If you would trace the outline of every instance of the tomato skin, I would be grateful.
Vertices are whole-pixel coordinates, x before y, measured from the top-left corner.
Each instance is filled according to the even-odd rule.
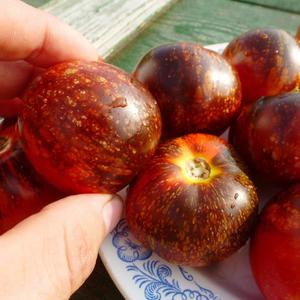
[[[157,101],[161,111],[163,120],[163,136],[169,138],[197,132],[215,134],[221,134],[236,117],[239,111],[241,103],[241,89],[239,80],[237,74],[229,63],[219,54],[215,52],[204,48],[200,45],[195,43],[173,43],[159,46],[151,50],[144,56],[136,67],[133,75],[147,87]]]
[[[291,92],[286,94],[270,97],[265,97],[255,102],[243,107],[240,115],[230,128],[229,139],[238,152],[253,170],[262,175],[266,180],[282,184],[289,183],[295,183],[300,181],[300,92]]]
[[[257,214],[258,200],[255,187],[243,170],[243,166],[235,159],[235,153],[228,145],[226,141],[215,136],[204,134],[191,134],[171,140],[159,146],[155,154],[130,187],[126,203],[126,216],[130,230],[145,246],[150,248],[163,258],[173,263],[194,266],[205,266],[224,259],[235,252],[247,241]]]
[[[0,222],[0,235],[27,217],[37,212],[44,207],[44,206],[65,196],[66,195],[44,181],[38,173],[36,172],[26,156],[23,150],[20,142],[18,133],[14,125],[10,125],[1,130],[0,135]]]
[[[10,127],[15,125],[17,121],[17,118],[13,117],[14,118],[6,118],[0,117],[0,134],[5,128]]]
[[[253,274],[258,285],[266,299],[273,300],[300,300],[300,184],[297,184],[282,192],[275,196],[262,212],[259,222],[250,244],[250,257]]]
[[[73,61],[52,66],[33,81],[26,91],[23,98],[24,106],[20,117],[19,124],[22,142],[27,155],[38,172],[49,182],[68,193],[111,193],[119,191],[128,184],[155,150],[161,135],[161,121],[159,109],[151,94],[137,81],[132,78],[125,72],[111,65],[101,62],[93,62]]]
[[[296,38],[298,41],[299,43],[300,41],[300,26],[299,26],[296,34]]]
[[[242,88],[242,105],[257,101],[260,97],[264,97],[277,95],[294,90],[300,86],[300,46],[295,39],[286,32],[280,29],[264,28],[259,28],[245,32],[231,41],[224,50],[223,55],[228,61],[238,72]]]
[[[15,117],[18,115],[22,108],[22,103],[20,98],[14,98],[12,99],[7,99],[9,100],[4,99],[0,99],[0,117],[10,118],[14,118]]]

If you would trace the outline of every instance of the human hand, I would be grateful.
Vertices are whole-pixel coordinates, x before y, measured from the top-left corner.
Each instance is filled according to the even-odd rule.
[[[95,264],[100,244],[109,231],[114,227],[121,215],[122,203],[118,196],[92,194],[86,195],[71,196],[51,204],[46,207],[40,212],[28,218],[0,237],[0,299],[25,299],[38,300],[49,299],[53,300],[68,299],[73,292],[82,284],[91,272]],[[2,0],[0,14],[0,114],[10,115],[13,111],[5,109],[5,103],[11,108],[13,100],[17,106],[19,100],[11,99],[19,96],[34,74],[42,68],[64,60],[76,59],[97,60],[97,54],[87,41],[67,26],[54,18],[17,0]]]
[[[78,33],[54,17],[39,10],[33,8],[18,0],[2,0],[0,14],[0,116],[6,115],[10,116],[19,104],[19,100],[14,98],[19,96],[33,76],[43,68],[62,61],[74,59],[97,60],[98,56],[96,50]]]

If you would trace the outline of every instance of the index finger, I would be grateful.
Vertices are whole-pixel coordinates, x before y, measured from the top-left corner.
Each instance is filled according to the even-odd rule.
[[[97,60],[98,56],[96,51],[85,38],[66,24],[60,21],[47,13],[32,7],[18,0],[2,0],[0,14],[0,60],[24,60],[37,66],[46,67],[56,63],[68,60],[76,59],[93,60]]]

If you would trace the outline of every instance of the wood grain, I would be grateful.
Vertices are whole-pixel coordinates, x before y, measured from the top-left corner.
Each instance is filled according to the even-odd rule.
[[[222,0],[181,0],[156,21],[140,35],[119,54],[110,61],[128,71],[132,70],[139,60],[141,56],[151,48],[164,43],[180,41],[191,41],[206,44],[220,43],[229,41],[234,37],[243,32],[255,27],[276,27],[284,29],[294,35],[299,24],[300,19],[299,15],[245,3]]]
[[[283,10],[291,12],[300,12],[300,1],[298,0],[253,0],[234,0],[237,1],[256,4],[272,8]],[[300,24],[300,19],[299,22]]]
[[[154,17],[156,17],[177,0],[174,0],[86,0],[52,0],[41,8],[60,18],[84,35],[95,47],[99,52],[102,57],[106,58],[113,54],[118,49],[126,44],[131,39],[143,30]]]

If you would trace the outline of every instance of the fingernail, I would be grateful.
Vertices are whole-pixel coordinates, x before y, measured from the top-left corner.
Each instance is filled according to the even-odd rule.
[[[120,219],[122,213],[123,205],[122,201],[121,200],[118,196],[114,196],[109,202],[104,205],[102,212],[103,218],[107,231],[107,232],[111,232],[117,224]]]

